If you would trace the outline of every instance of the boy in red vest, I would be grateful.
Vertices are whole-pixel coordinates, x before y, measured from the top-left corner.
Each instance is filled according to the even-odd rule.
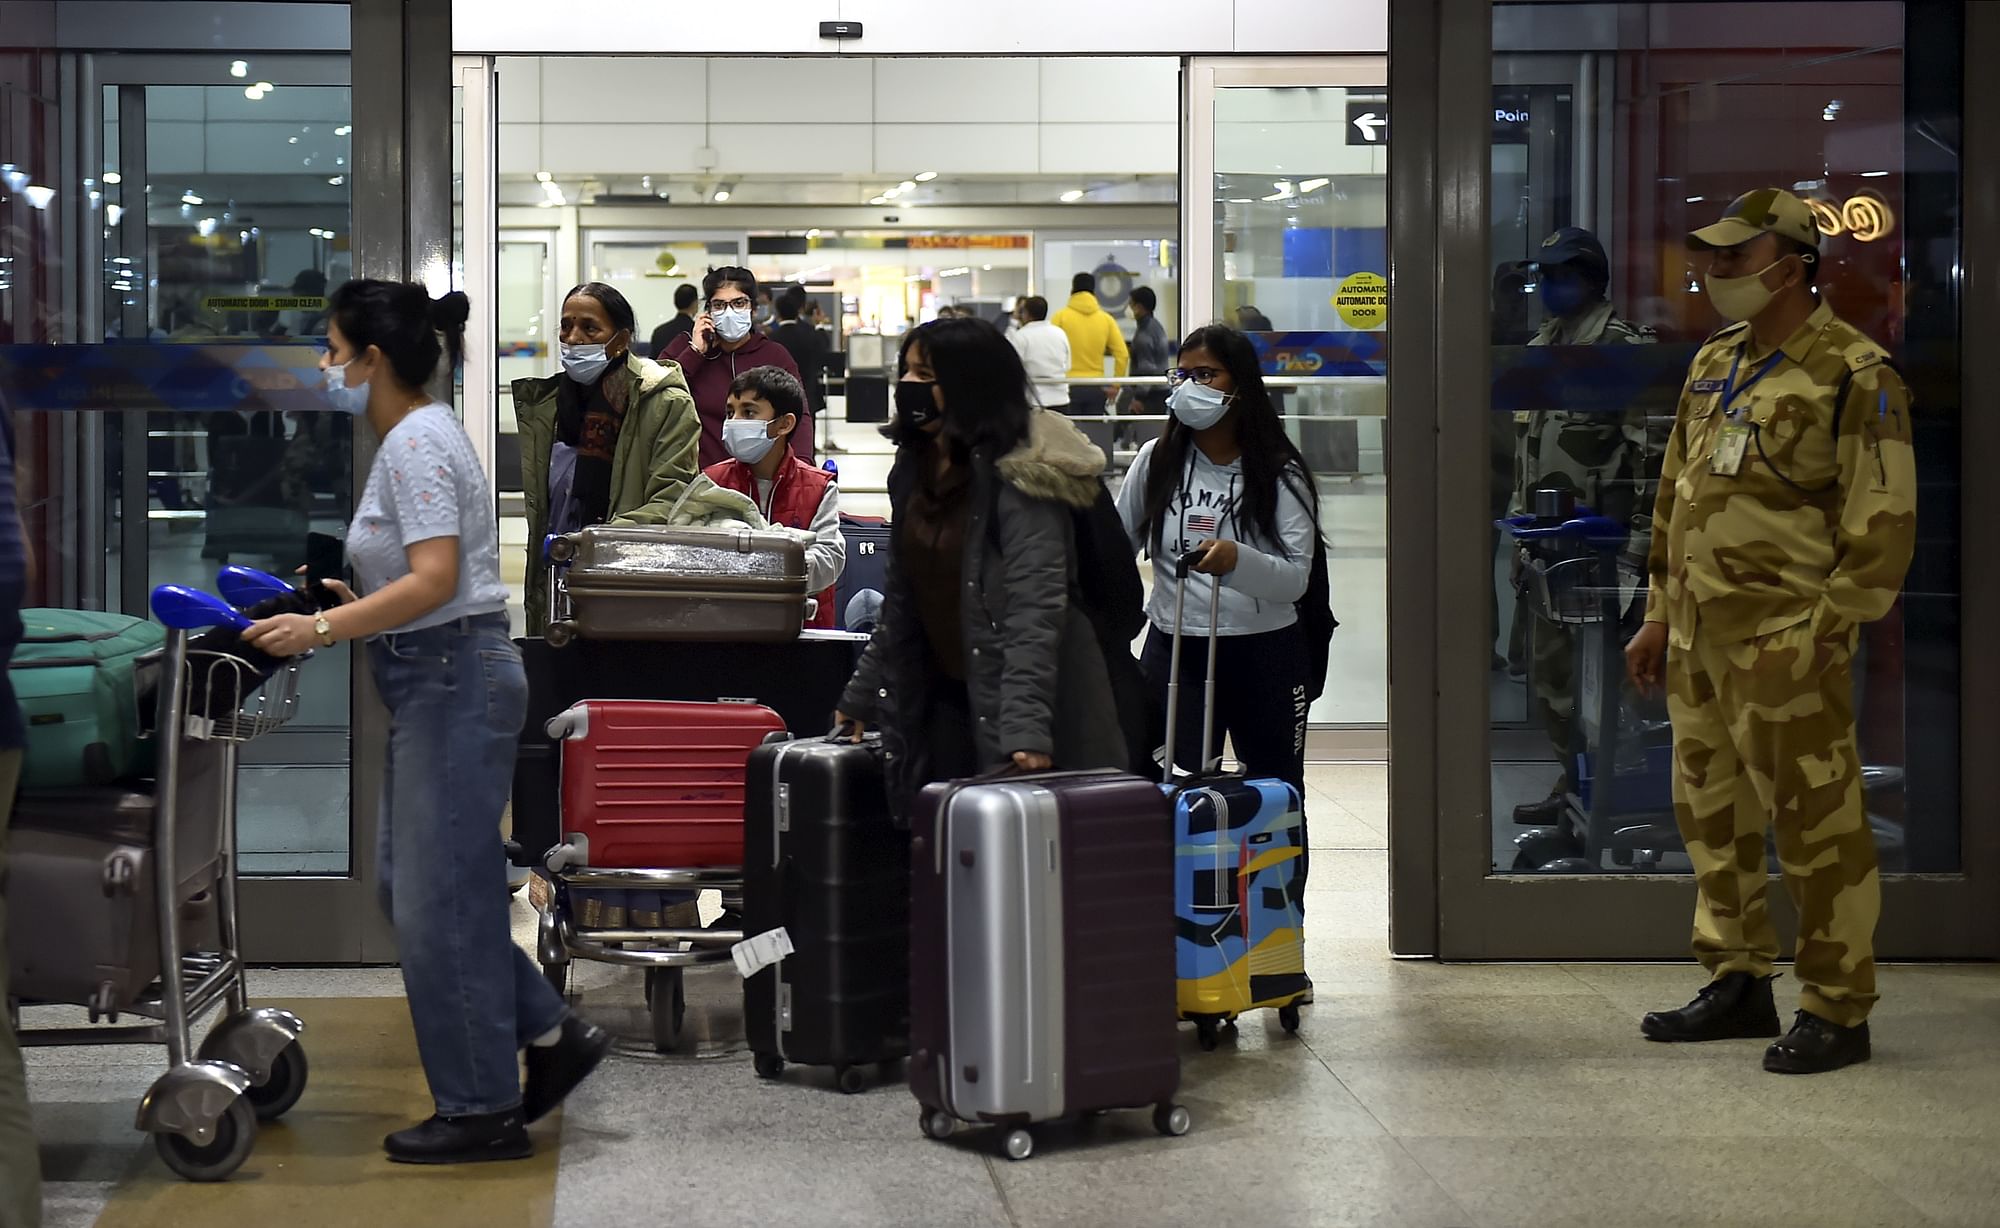
[[[749,496],[772,525],[812,531],[817,540],[808,550],[808,589],[817,596],[818,607],[808,627],[836,628],[835,585],[845,565],[846,543],[839,526],[838,489],[830,474],[795,455],[787,442],[804,414],[805,392],[798,378],[782,368],[766,365],[743,371],[731,382],[723,428],[724,445],[732,457],[707,468],[704,473],[718,485]]]

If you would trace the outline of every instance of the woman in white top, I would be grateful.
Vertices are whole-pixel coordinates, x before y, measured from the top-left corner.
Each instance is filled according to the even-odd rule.
[[[332,406],[365,419],[381,442],[346,540],[361,595],[330,581],[344,603],[318,617],[290,613],[258,622],[243,638],[268,653],[287,657],[347,640],[366,640],[373,676],[390,716],[377,849],[383,905],[395,928],[408,1001],[437,1115],[384,1139],[390,1160],[432,1164],[523,1158],[533,1151],[524,1125],[551,1110],[602,1058],[609,1035],[576,1017],[511,938],[499,828],[526,710],[527,685],[519,652],[510,640],[494,500],[470,441],[450,408],[423,391],[447,350],[455,368],[469,304],[461,293],[433,303],[421,286],[360,279],[332,295],[323,368]],[[516,1056],[528,1048],[525,1096]]]

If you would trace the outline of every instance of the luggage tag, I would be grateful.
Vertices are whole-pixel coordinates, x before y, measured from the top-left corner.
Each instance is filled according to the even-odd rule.
[[[731,956],[742,978],[747,980],[765,968],[775,965],[794,952],[794,947],[785,928],[781,927],[744,940],[731,948]]]
[[[1710,455],[1711,472],[1720,476],[1734,477],[1739,474],[1747,452],[1750,440],[1750,426],[1730,420],[1722,426]]]

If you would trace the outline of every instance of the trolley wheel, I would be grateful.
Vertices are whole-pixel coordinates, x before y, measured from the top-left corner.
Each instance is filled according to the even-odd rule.
[[[857,1067],[843,1066],[835,1069],[837,1088],[844,1094],[853,1095],[863,1092],[869,1086],[865,1072]]]
[[[667,1053],[677,1051],[682,1040],[685,1011],[683,970],[679,968],[649,969],[647,998],[650,1009],[653,1045],[656,1052]]]
[[[295,1040],[280,1051],[272,1063],[268,1079],[261,1085],[252,1085],[244,1093],[258,1119],[264,1121],[276,1120],[292,1108],[301,1097],[308,1081],[309,1068],[305,1052],[299,1041]]]
[[[951,1136],[956,1126],[956,1121],[950,1114],[940,1110],[928,1110],[920,1108],[919,1117],[920,1132],[930,1139],[942,1140]]]
[[[1162,1102],[1154,1107],[1153,1124],[1160,1134],[1171,1137],[1178,1137],[1186,1135],[1191,1127],[1191,1115],[1184,1106],[1167,1102]]]
[[[1301,1011],[1298,1004],[1288,1004],[1279,1008],[1278,1015],[1281,1026],[1286,1032],[1295,1034],[1299,1029],[1301,1022]]]
[[[566,647],[576,638],[576,628],[573,622],[565,620],[550,623],[545,627],[544,638],[549,645],[558,649]]]
[[[1016,1128],[1007,1133],[1004,1142],[1005,1154],[1010,1161],[1022,1161],[1031,1157],[1034,1151],[1034,1139],[1031,1133],[1024,1128]]]
[[[257,1115],[248,1099],[239,1096],[216,1121],[213,1136],[207,1145],[199,1145],[179,1134],[161,1133],[154,1136],[155,1147],[164,1163],[187,1181],[212,1182],[225,1180],[240,1168],[251,1152],[257,1139]]]
[[[1212,1052],[1218,1047],[1219,1039],[1219,1029],[1215,1020],[1203,1019],[1196,1022],[1198,1042],[1203,1050]]]
[[[763,1079],[775,1079],[781,1076],[786,1067],[784,1059],[775,1054],[755,1053],[753,1057],[753,1067],[757,1076]]]

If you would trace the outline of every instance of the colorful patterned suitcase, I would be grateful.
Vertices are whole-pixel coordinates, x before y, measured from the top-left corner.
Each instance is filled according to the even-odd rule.
[[[588,700],[572,707],[548,722],[549,737],[561,741],[561,821],[564,840],[580,851],[584,864],[601,869],[734,867],[742,864],[746,767],[752,749],[785,727],[774,711],[756,704],[626,700]]]
[[[1285,1031],[1295,1032],[1312,988],[1304,967],[1303,895],[1306,852],[1302,797],[1289,782],[1267,778],[1253,780],[1212,771],[1216,646],[1218,586],[1212,583],[1201,743],[1204,760],[1197,771],[1184,777],[1176,771],[1182,636],[1188,569],[1185,558],[1176,565],[1179,575],[1167,709],[1166,789],[1174,801],[1176,949],[1179,1018],[1195,1023],[1202,1048],[1215,1049],[1221,1028],[1252,1009],[1276,1008]]]
[[[911,845],[911,1088],[923,1110],[919,1121],[926,1135],[942,1139],[962,1120],[1004,1128],[1006,1155],[1018,1161],[1033,1153],[1033,1123],[1111,1109],[1152,1106],[1156,1128],[1170,1136],[1186,1133],[1190,1115],[1173,1101],[1179,1082],[1169,911],[1173,856],[1163,838],[1171,807],[1157,785],[1116,771],[994,776],[928,787],[918,796]]]

